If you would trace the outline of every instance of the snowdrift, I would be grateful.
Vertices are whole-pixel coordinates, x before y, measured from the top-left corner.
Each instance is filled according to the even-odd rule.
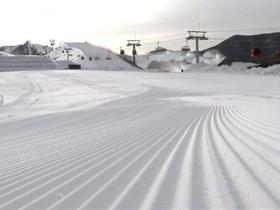
[[[67,48],[71,48],[70,57],[70,61],[80,65],[81,63],[82,69],[91,70],[139,70],[122,59],[117,55],[108,49],[101,47],[95,46],[89,43],[74,42],[72,43],[62,43],[59,48],[52,52],[47,56],[49,56],[58,63],[66,65],[65,68],[67,67],[67,62],[60,62],[63,61],[67,61],[67,54],[65,50]]]

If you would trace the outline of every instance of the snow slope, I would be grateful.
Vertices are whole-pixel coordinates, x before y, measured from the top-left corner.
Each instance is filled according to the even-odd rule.
[[[78,71],[47,72],[20,72],[1,73],[0,82],[1,107],[0,112],[3,117],[7,111],[9,116],[15,116],[13,121],[2,118],[0,122],[0,209],[280,209],[280,161],[280,77],[197,72],[164,74],[160,73]],[[56,88],[65,103],[68,95],[70,101],[83,101],[81,96],[93,98],[95,89],[117,94],[110,102],[97,107],[95,103],[88,103],[89,106],[77,105],[79,108],[65,112],[54,113],[55,107],[66,108],[59,103],[55,93]],[[31,103],[35,94],[40,99],[46,92],[48,104],[46,111],[53,114],[35,117],[32,113],[36,111]],[[23,119],[19,114],[20,110],[34,117]],[[29,106],[19,106],[19,104],[29,104]]]
[[[139,70],[126,62],[114,53],[108,49],[92,45],[89,43],[74,42],[72,43],[64,43],[57,49],[49,54],[50,57],[56,61],[63,61],[67,60],[67,56],[65,52],[65,48],[72,48],[71,52],[70,61],[77,63],[81,65],[83,69],[94,70]]]

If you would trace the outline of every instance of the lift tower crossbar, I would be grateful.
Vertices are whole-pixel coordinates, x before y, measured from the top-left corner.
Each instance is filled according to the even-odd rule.
[[[199,41],[205,40],[209,40],[208,39],[206,36],[206,31],[188,31],[189,36],[185,39],[190,40],[195,40],[196,42],[196,63],[199,63]]]
[[[142,41],[140,40],[127,40],[128,42],[127,46],[130,46],[128,47],[132,46],[133,48],[132,54],[133,56],[133,62],[135,66],[136,64],[136,53],[137,55],[136,47],[140,47],[141,46],[140,42]]]

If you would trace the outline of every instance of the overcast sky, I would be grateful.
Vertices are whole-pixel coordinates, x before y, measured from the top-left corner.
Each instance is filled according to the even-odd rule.
[[[135,38],[143,39],[143,44],[142,51],[150,50],[156,46],[153,42],[162,41],[161,45],[168,48],[177,49],[184,45],[184,33],[188,30],[194,30],[198,29],[205,30],[250,29],[263,28],[275,28],[280,27],[279,21],[280,17],[280,0],[81,0],[77,1],[71,0],[4,0],[1,3],[1,20],[0,45],[9,45],[21,43],[29,39],[34,43],[48,44],[50,38],[52,38],[58,41],[88,41],[94,44],[102,45],[115,50],[120,46],[126,44],[126,40]],[[208,33],[209,38],[226,38],[234,34],[234,32],[229,33]],[[268,30],[262,31],[235,32],[239,34],[251,34],[276,31],[277,30]],[[202,42],[202,48],[210,46],[220,41],[211,41]],[[193,42],[189,44],[193,47]]]

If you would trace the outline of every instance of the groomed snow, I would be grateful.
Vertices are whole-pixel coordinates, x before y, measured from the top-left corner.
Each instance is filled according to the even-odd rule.
[[[0,209],[280,209],[280,204],[280,110],[280,77],[231,74],[218,72],[154,73],[132,72],[64,71],[43,71],[41,72],[15,72],[1,73],[0,82],[0,137]]]

